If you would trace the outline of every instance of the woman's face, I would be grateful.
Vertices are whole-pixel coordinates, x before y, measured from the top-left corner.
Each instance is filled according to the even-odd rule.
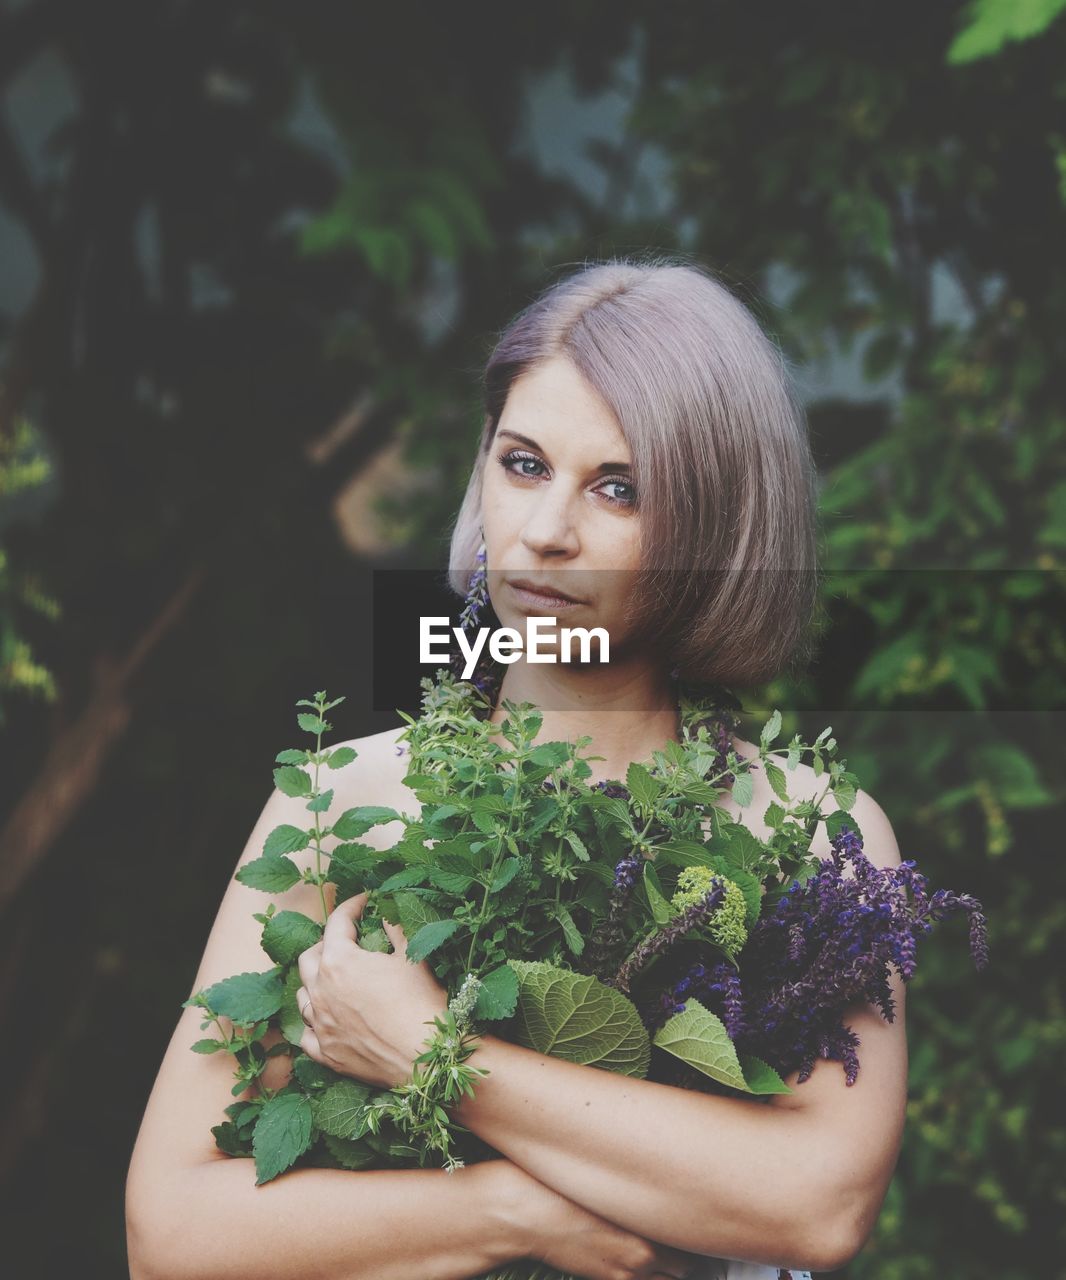
[[[526,616],[556,616],[559,626],[607,628],[613,650],[622,645],[633,626],[624,613],[640,563],[640,517],[629,449],[613,414],[568,358],[556,356],[525,373],[512,386],[485,464],[482,514],[490,596],[499,621],[524,633]],[[541,587],[561,589],[579,602],[568,606],[525,598],[511,580],[523,578]],[[545,640],[543,649],[556,648]]]

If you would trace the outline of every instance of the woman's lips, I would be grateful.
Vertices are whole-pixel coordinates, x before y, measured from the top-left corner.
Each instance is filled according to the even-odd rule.
[[[518,602],[528,608],[534,609],[555,611],[577,607],[580,602],[559,597],[553,597],[526,589],[508,582],[507,585]]]

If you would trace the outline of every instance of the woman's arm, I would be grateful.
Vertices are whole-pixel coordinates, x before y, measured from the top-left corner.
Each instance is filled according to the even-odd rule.
[[[786,1080],[795,1092],[762,1102],[699,1093],[578,1065],[485,1035],[468,1061],[492,1072],[475,1084],[475,1097],[454,1108],[455,1118],[535,1177],[585,1207],[633,1231],[695,1253],[833,1271],[855,1256],[874,1224],[897,1159],[905,1114],[907,1060],[902,981],[894,973],[895,1021],[888,1024],[874,1005],[856,1005],[844,1019],[861,1038],[859,1074],[854,1086],[846,1087],[840,1063],[818,1060],[807,1082],[796,1085],[797,1071]],[[853,811],[865,835],[867,856],[877,865],[897,865],[900,856],[888,819],[872,799],[861,791]]]
[[[441,1169],[375,1170],[295,1169],[266,1184],[256,1187],[254,1160],[224,1156],[192,1164],[159,1158],[150,1133],[138,1139],[127,1184],[126,1213],[130,1280],[289,1280],[308,1275],[323,1280],[465,1280],[523,1255],[526,1249],[501,1176],[507,1161],[489,1161],[447,1173]]]
[[[258,1280],[292,1280],[304,1274],[327,1280],[408,1280],[414,1275],[432,1280],[459,1280],[526,1253],[527,1233],[507,1170],[529,1180],[506,1161],[494,1161],[449,1173],[430,1169],[354,1171],[310,1168],[293,1170],[262,1186],[255,1186],[254,1160],[219,1153],[209,1129],[225,1120],[224,1108],[232,1102],[233,1060],[229,1054],[200,1055],[189,1046],[203,1035],[200,1009],[183,1009],[150,1095],[132,1156],[125,1190],[130,1269],[134,1280],[176,1280],[256,1276]],[[239,972],[264,970],[272,963],[260,946],[261,925],[252,918],[273,898],[280,907],[322,917],[318,891],[305,883],[271,897],[231,880],[225,892],[192,991]],[[266,804],[237,866],[258,856],[269,831],[282,822],[307,823],[299,801],[275,792]],[[286,1057],[269,1060],[265,1082],[273,1089],[283,1084],[292,1067]],[[309,866],[313,855],[306,852],[293,860]]]

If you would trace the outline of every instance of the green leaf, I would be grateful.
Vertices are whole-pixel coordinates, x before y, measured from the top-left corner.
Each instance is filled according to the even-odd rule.
[[[215,1138],[217,1148],[229,1156],[238,1157],[248,1157],[251,1153],[249,1139],[241,1133],[233,1123],[228,1121],[210,1128]]]
[[[782,727],[782,717],[780,711],[775,709],[769,719],[764,725],[760,733],[760,745],[765,748],[771,745],[779,735]]]
[[[391,944],[385,931],[380,927],[364,931],[360,930],[358,937],[358,944],[362,950],[378,953],[389,953],[392,949]]]
[[[323,1142],[330,1152],[344,1168],[358,1171],[374,1165],[378,1159],[378,1152],[365,1141],[344,1139],[328,1134],[323,1134]]]
[[[785,774],[781,768],[774,760],[767,758],[764,762],[765,775],[775,793],[785,804],[789,804],[789,798]]]
[[[522,865],[520,858],[506,858],[498,868],[494,878],[489,888],[489,893],[497,893],[508,885],[520,869]]]
[[[724,827],[717,847],[730,869],[728,874],[732,875],[732,869],[750,870],[756,867],[765,854],[764,846],[748,828],[738,823],[732,823]]]
[[[493,1020],[511,1017],[515,1010],[518,992],[518,982],[516,972],[506,963],[482,977],[473,1014],[475,1020]]]
[[[270,893],[281,893],[295,885],[301,878],[300,871],[291,860],[286,857],[275,855],[265,855],[247,863],[238,870],[234,878],[250,887]]]
[[[326,758],[326,763],[330,769],[338,769],[351,763],[358,757],[358,753],[352,747],[337,747]]]
[[[330,860],[326,878],[337,885],[339,901],[353,896],[365,888],[368,875],[372,874],[382,854],[371,846],[359,843],[349,843],[335,846],[329,853]]]
[[[636,802],[645,808],[650,808],[661,793],[662,783],[656,780],[650,773],[646,767],[637,762],[632,762],[627,771],[625,785]]]
[[[784,820],[785,816],[785,810],[775,802],[771,802],[768,806],[764,814],[763,820],[765,825],[769,828],[774,829],[778,828]]]
[[[297,966],[293,965],[286,974],[283,986],[282,998],[278,1013],[279,1026],[283,1036],[288,1043],[298,1047],[300,1046],[306,1027],[301,1016],[296,998],[296,992],[303,983]]]
[[[410,941],[426,923],[443,919],[443,913],[424,896],[410,892],[402,891],[394,894],[392,900],[395,904],[396,913],[406,936]],[[386,915],[386,919],[393,923],[391,915]]]
[[[680,790],[683,797],[692,804],[711,805],[717,803],[720,793],[719,788],[698,780],[691,780],[682,783]]]
[[[318,1062],[303,1052],[295,1058],[293,1064],[293,1073],[303,1087],[309,1091],[326,1088],[341,1081],[346,1078],[324,1064]]]
[[[830,784],[830,788],[840,808],[845,811],[850,810],[854,804],[856,795],[857,778],[852,774],[844,772]]]
[[[221,1039],[211,1037],[195,1041],[191,1046],[192,1051],[202,1054],[211,1054],[226,1049],[226,1045]]]
[[[366,833],[371,827],[392,821],[401,820],[401,816],[395,809],[379,806],[360,806],[344,811],[333,825],[333,834],[342,840],[351,840]]]
[[[328,810],[332,802],[334,795],[334,790],[330,788],[311,798],[305,808],[311,812],[324,812]]]
[[[762,882],[755,874],[740,867],[731,865],[724,856],[714,868],[738,885],[744,896],[746,908],[746,924],[749,928],[757,922],[761,914],[763,902]]]
[[[277,1094],[264,1104],[254,1132],[253,1149],[256,1168],[256,1185],[263,1185],[291,1167],[310,1145],[312,1129],[312,1112],[310,1100],[304,1093],[294,1092]]]
[[[556,767],[563,764],[568,760],[570,752],[570,744],[560,741],[552,741],[539,744],[530,752],[528,760],[535,765]]]
[[[296,961],[300,954],[318,942],[323,932],[323,926],[300,912],[283,910],[271,918],[263,929],[262,944],[264,950],[278,965],[289,965]]]
[[[273,856],[301,851],[309,845],[310,837],[307,831],[289,824],[282,824],[272,830],[265,841],[263,852],[266,856]]]
[[[509,961],[518,976],[519,990],[516,1014],[517,1042],[542,1053],[563,1057],[568,1060],[640,1078],[646,1077],[650,1061],[650,1043],[636,1007],[624,995],[589,975],[580,975],[542,961]]]
[[[429,774],[407,773],[403,779],[405,786],[413,792],[418,799],[427,803],[444,798],[440,794],[445,788],[445,782],[439,775]]]
[[[1043,34],[1066,7],[1066,0],[1011,0],[1010,4],[999,0],[975,0],[965,11],[966,25],[962,27],[947,50],[946,62],[953,66],[969,63],[998,53],[1009,41],[1023,41]]]
[[[251,1127],[255,1122],[265,1099],[253,1099],[247,1101],[234,1103],[225,1108],[225,1113],[241,1132]]]
[[[585,940],[576,925],[566,905],[560,902],[555,910],[555,914],[562,928],[569,949],[573,955],[581,955],[585,946]]]
[[[312,1111],[314,1122],[323,1132],[340,1138],[355,1139],[362,1137],[367,1129],[366,1104],[372,1090],[370,1086],[348,1079],[332,1085],[312,1098]]]
[[[581,862],[590,862],[590,855],[584,843],[575,831],[569,830],[565,831],[565,839]]]
[[[421,962],[459,929],[463,921],[455,919],[443,919],[430,922],[422,926],[408,942],[406,948],[408,962],[415,964]]]
[[[794,1091],[785,1084],[780,1075],[767,1063],[753,1054],[739,1053],[738,1058],[750,1093],[761,1095],[772,1094],[790,1094]]]
[[[476,827],[485,834],[491,836],[496,833],[498,820],[492,812],[485,810],[479,806],[471,805],[471,817]]]
[[[452,869],[442,865],[429,866],[429,877],[433,885],[449,893],[456,895],[464,895],[474,881],[474,877],[469,871]]]
[[[406,1164],[418,1157],[418,1152],[415,1147],[398,1135],[367,1132],[362,1140],[373,1148],[379,1155],[400,1165]]]
[[[274,770],[273,774],[276,788],[289,797],[300,797],[310,794],[312,787],[311,778],[305,770],[294,766],[283,766]]]
[[[263,972],[245,972],[232,976],[213,985],[204,994],[208,1005],[212,1012],[229,1018],[237,1025],[253,1025],[277,1012],[281,1004],[283,989],[279,967]]]
[[[288,749],[279,752],[275,759],[276,763],[288,765],[302,765],[308,761],[309,755],[307,751],[300,749]]]
[[[379,886],[379,892],[390,893],[397,889],[406,888],[423,884],[429,875],[430,868],[424,865],[406,867],[389,877]]]
[[[736,1050],[722,1021],[696,1000],[688,998],[684,1011],[669,1018],[654,1036],[653,1045],[670,1053],[714,1080],[745,1092],[751,1092],[742,1071]]]
[[[734,775],[734,780],[731,790],[732,795],[739,807],[744,808],[751,803],[753,796],[753,782],[749,769],[744,769]]]
[[[424,820],[426,826],[446,830],[443,826],[447,819],[465,813],[464,807],[452,804],[444,804],[434,807],[425,815]]]
[[[682,867],[692,865],[711,866],[714,858],[709,847],[695,840],[679,838],[665,841],[655,848],[656,860],[675,866]],[[661,894],[661,886],[656,882],[659,888]]]
[[[665,897],[656,871],[650,861],[645,861],[643,869],[643,883],[653,918],[657,924],[664,925],[670,922],[677,915],[677,911]]]
[[[327,732],[331,726],[328,723],[316,715],[308,713],[300,713],[297,718],[299,726],[304,731],[317,735]]]

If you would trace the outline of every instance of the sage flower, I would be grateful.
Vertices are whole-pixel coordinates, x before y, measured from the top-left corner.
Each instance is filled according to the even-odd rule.
[[[707,867],[698,865],[683,868],[677,878],[677,889],[671,900],[673,905],[681,910],[703,899],[710,890],[720,883],[724,886],[725,896],[720,906],[707,923],[708,935],[715,944],[732,953],[738,953],[746,943],[748,934],[746,923],[747,907],[743,892],[737,884]]]
[[[656,956],[664,954],[683,936],[713,915],[724,898],[726,892],[724,884],[718,884],[700,900],[688,906],[672,921],[646,938],[634,949],[610,983],[628,995],[630,985],[635,976]]]
[[[910,859],[895,867],[876,868],[864,854],[858,834],[846,823],[831,841],[832,855],[821,860],[821,870],[802,883],[794,883],[771,911],[757,921],[739,958],[740,973],[727,963],[694,966],[664,994],[648,1015],[653,1024],[674,1012],[686,996],[702,1001],[721,1017],[738,1050],[757,1055],[785,1076],[799,1069],[798,1083],[808,1080],[817,1057],[841,1061],[848,1086],[857,1079],[859,1037],[842,1023],[846,1008],[858,1001],[874,1003],[890,1023],[895,1013],[887,966],[894,965],[905,983],[914,974],[917,938],[929,932],[935,923],[961,911],[968,912],[971,955],[979,971],[988,963],[987,926],[980,902],[970,895],[941,890],[929,895],[926,880]],[[847,861],[853,863],[854,877],[842,875]]]

